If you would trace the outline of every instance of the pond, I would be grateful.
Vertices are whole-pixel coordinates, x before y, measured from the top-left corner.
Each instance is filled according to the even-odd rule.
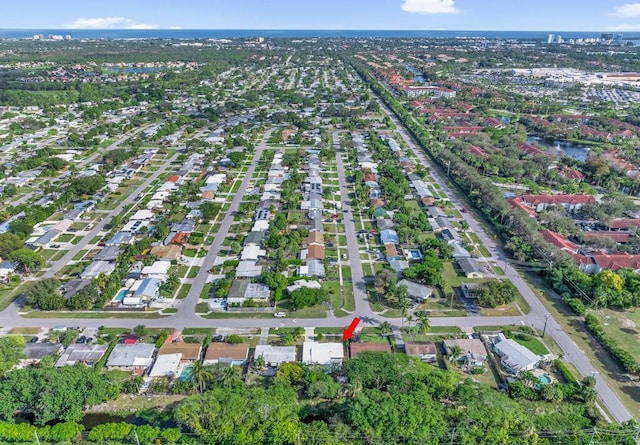
[[[547,152],[551,154],[558,154],[562,151],[567,156],[582,162],[586,161],[590,148],[586,146],[575,145],[571,142],[560,140],[552,140],[530,135],[527,139],[527,144],[536,144],[542,147],[546,148]]]

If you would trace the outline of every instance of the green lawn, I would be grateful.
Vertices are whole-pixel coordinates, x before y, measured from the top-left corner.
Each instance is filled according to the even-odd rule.
[[[540,355],[544,355],[549,352],[545,346],[537,338],[524,334],[518,333],[514,333],[513,340],[514,340],[521,345],[527,348],[535,354]]]
[[[640,311],[635,310],[621,311],[616,311],[608,309],[603,309],[593,312],[600,320],[604,327],[605,333],[607,337],[612,339],[620,346],[636,357],[640,356]]]
[[[283,311],[287,312],[287,318],[326,318],[326,311],[324,305],[318,305],[311,307],[304,308],[293,311],[292,307],[289,302],[289,300],[283,300],[278,303],[277,308],[279,311]],[[267,314],[270,316],[272,314]],[[248,314],[244,314],[245,316]]]
[[[186,298],[192,286],[191,284],[183,284],[179,291],[177,295],[177,298],[180,299]]]

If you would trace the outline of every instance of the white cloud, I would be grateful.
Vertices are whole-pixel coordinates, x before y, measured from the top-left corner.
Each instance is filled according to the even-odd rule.
[[[459,12],[455,7],[454,0],[405,0],[402,6],[402,10],[412,13],[431,14],[454,13]]]
[[[78,18],[73,22],[65,25],[66,28],[73,29],[156,29],[157,26],[137,22],[131,19],[123,17],[98,17],[96,18]]]
[[[172,30],[179,30],[184,29],[180,26],[170,26],[169,29]]]
[[[617,6],[613,12],[610,15],[621,17],[633,17],[640,16],[640,3],[631,3],[633,4],[628,4]]]

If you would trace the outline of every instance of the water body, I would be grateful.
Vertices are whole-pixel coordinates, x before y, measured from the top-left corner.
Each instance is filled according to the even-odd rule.
[[[412,65],[407,63],[406,67],[414,76],[413,80],[416,82],[421,83],[425,83],[426,79],[422,72],[418,70]]]
[[[195,39],[248,38],[262,37],[269,38],[448,38],[475,38],[498,39],[531,40],[546,40],[549,33],[562,35],[565,40],[582,38],[601,37],[598,32],[528,31],[423,30],[279,30],[251,29],[169,30],[165,29],[149,30],[91,30],[69,29],[0,29],[0,39],[31,39],[36,34],[70,36],[75,39],[178,39],[191,40]],[[624,37],[631,40],[640,39],[640,33],[625,33]]]
[[[537,136],[529,136],[527,140],[527,144],[536,144],[545,148],[546,148],[547,152],[556,154],[562,151],[567,156],[582,162],[586,161],[589,151],[589,147],[585,146],[576,145],[571,142],[560,140],[552,140],[541,138]]]

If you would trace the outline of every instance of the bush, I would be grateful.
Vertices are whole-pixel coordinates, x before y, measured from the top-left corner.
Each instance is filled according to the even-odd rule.
[[[577,380],[571,371],[570,371],[565,363],[559,360],[555,360],[555,364],[558,370],[563,376],[567,383],[572,384],[577,384]]]
[[[88,435],[89,442],[90,441],[101,443],[110,440],[122,440],[128,438],[132,432],[134,426],[125,422],[120,422],[118,423],[107,423],[98,425],[91,430]]]
[[[233,335],[226,336],[225,340],[227,343],[234,344],[239,344],[244,342],[243,338],[238,335],[233,334]]]
[[[582,301],[580,299],[576,298],[569,298],[565,300],[568,305],[570,308],[576,315],[581,316],[585,316],[586,314],[586,307]]]
[[[477,368],[473,368],[471,372],[474,375],[479,375],[484,373],[485,372],[485,368],[481,367],[475,367]]]

